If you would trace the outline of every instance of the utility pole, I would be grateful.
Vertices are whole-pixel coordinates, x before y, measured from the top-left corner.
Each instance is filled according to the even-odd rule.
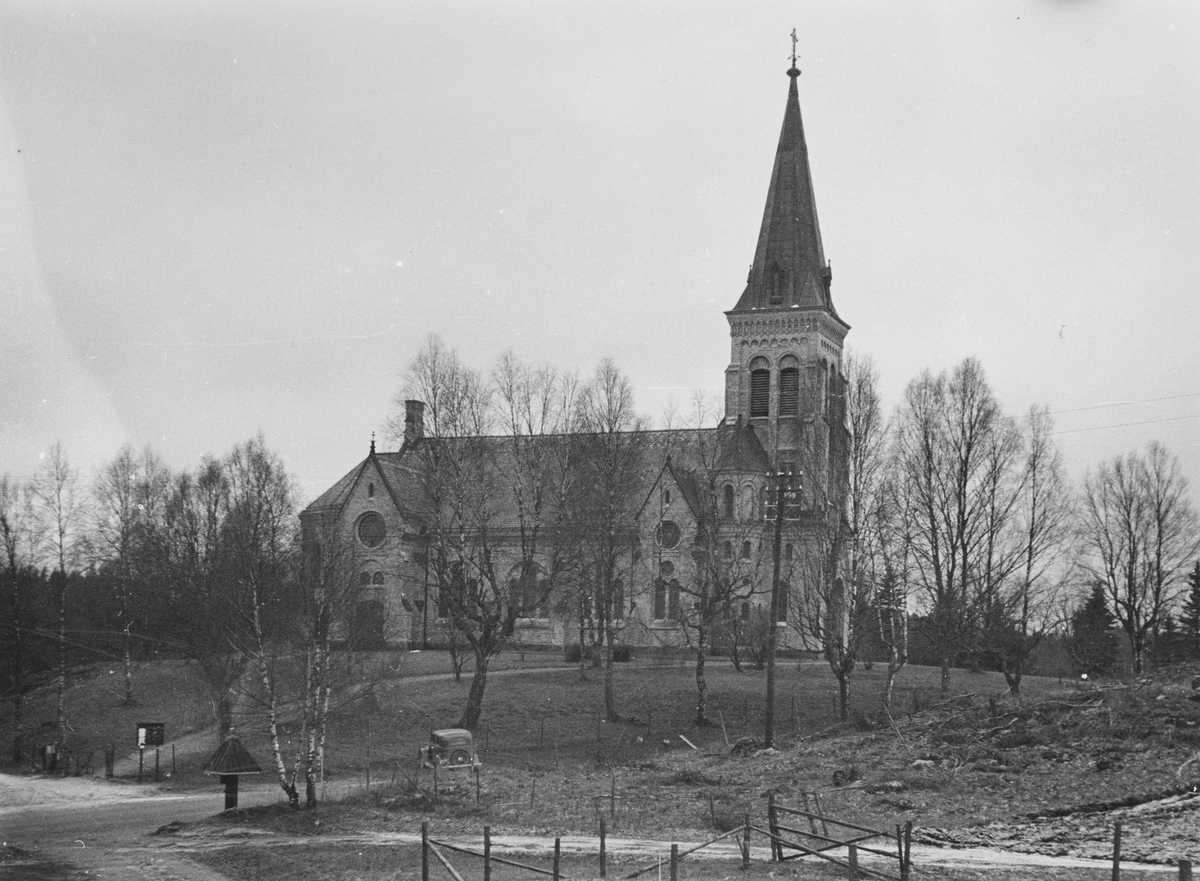
[[[769,748],[774,746],[775,663],[780,604],[781,549],[783,524],[785,517],[785,497],[791,494],[790,489],[791,473],[775,471],[774,478],[776,485],[776,498],[775,523],[773,547],[773,569],[767,653],[766,684],[766,700],[764,734],[764,747]]]

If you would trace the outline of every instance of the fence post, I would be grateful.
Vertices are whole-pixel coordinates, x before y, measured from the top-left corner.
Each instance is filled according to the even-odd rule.
[[[1192,864],[1190,860],[1186,859],[1179,859],[1179,881],[1192,881]]]
[[[671,847],[669,877],[671,881],[678,881],[678,872],[679,850],[677,843],[672,843]]]
[[[560,867],[561,839],[556,837],[555,839],[552,872],[552,877],[553,881],[560,881]]]
[[[421,877],[422,881],[429,881],[429,870],[428,851],[429,847],[428,838],[428,822],[423,822],[421,826],[421,836],[422,840],[421,857]]]
[[[778,833],[776,808],[775,803],[775,794],[773,793],[769,796],[768,809],[768,826],[771,837],[771,845],[772,861],[776,862],[780,861],[782,854],[782,849],[778,840],[779,831]]]
[[[750,828],[749,815],[748,812],[745,816],[743,835],[741,843],[742,855],[742,864],[743,870],[748,870],[750,863]]]
[[[1113,845],[1112,868],[1112,881],[1119,881],[1120,877],[1120,857],[1122,826],[1122,822],[1118,820],[1114,826]]]
[[[851,843],[848,847],[848,877],[849,881],[858,881],[858,859],[857,846]]]
[[[600,878],[606,878],[606,824],[605,819],[602,815],[600,818],[600,836],[599,859],[599,872]]]
[[[610,772],[610,817],[615,821],[616,817],[615,804],[615,772]]]
[[[902,881],[909,881],[911,869],[911,847],[912,829],[913,825],[911,820],[906,821],[904,832],[904,845],[901,872]]]
[[[484,865],[483,870],[483,875],[484,881],[491,881],[491,849],[490,826],[484,826],[483,856]]]

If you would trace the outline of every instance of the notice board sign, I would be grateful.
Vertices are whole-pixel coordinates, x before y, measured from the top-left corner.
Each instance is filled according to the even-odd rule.
[[[162,746],[165,742],[165,723],[157,722],[137,722],[137,737],[139,749],[151,746]]]

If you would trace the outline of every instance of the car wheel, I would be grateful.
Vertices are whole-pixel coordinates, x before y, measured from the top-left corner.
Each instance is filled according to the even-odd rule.
[[[453,765],[464,765],[469,763],[470,759],[469,753],[465,750],[461,749],[457,749],[452,752],[450,756],[449,763]]]

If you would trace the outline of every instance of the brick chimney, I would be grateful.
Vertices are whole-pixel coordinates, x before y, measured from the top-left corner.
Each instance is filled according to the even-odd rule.
[[[424,434],[423,416],[425,405],[423,401],[415,400],[405,400],[405,419],[404,440],[405,446],[422,438]]]

